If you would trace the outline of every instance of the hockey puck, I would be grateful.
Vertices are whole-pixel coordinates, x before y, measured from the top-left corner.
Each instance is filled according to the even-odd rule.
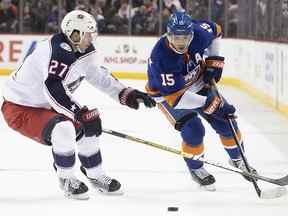
[[[166,210],[171,211],[178,211],[178,207],[168,207],[168,209]]]

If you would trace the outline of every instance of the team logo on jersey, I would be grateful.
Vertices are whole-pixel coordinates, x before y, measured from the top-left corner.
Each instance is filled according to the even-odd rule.
[[[60,47],[69,52],[72,52],[72,48],[66,43],[64,42],[60,44]]]
[[[198,65],[192,69],[189,68],[187,64],[187,73],[188,71],[187,75],[184,76],[184,79],[186,83],[191,83],[196,82],[199,78],[199,77],[201,74],[201,67],[202,66]]]

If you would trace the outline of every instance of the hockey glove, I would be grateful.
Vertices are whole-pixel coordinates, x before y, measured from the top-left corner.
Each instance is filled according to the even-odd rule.
[[[102,129],[101,120],[99,116],[99,113],[97,109],[87,110],[89,109],[85,106],[75,114],[75,119],[81,123],[84,130],[84,133],[86,137],[96,136],[97,138],[102,133]]]
[[[155,106],[156,104],[156,102],[149,96],[147,94],[132,88],[129,87],[124,89],[119,93],[119,99],[121,104],[126,105],[131,108],[136,109],[140,108],[139,107],[139,103],[143,102],[145,106],[151,108]]]
[[[221,79],[223,67],[224,67],[224,57],[218,56],[210,56],[205,59],[205,63],[203,79],[204,83],[208,84],[212,82],[211,81],[213,78],[217,82]]]
[[[236,110],[234,106],[229,104],[225,101],[223,100],[217,95],[213,92],[211,91],[208,91],[206,102],[203,108],[203,112],[206,114],[210,115],[213,114],[221,116],[221,117],[225,117],[230,116],[235,113]]]

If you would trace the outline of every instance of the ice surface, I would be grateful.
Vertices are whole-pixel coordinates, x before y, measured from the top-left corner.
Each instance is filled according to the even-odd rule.
[[[52,166],[52,157],[50,148],[36,143],[18,134],[7,127],[1,116],[0,131],[1,144],[0,163],[0,216],[37,215],[65,215],[74,216],[79,215],[122,216],[161,216],[168,215],[167,206],[179,206],[179,211],[175,213],[169,212],[169,215],[193,216],[254,215],[268,216],[273,215],[287,215],[288,205],[288,196],[272,200],[260,200],[257,196],[252,185],[244,180],[240,175],[209,166],[206,167],[216,178],[217,192],[208,192],[200,190],[190,178],[185,166],[183,159],[175,155],[144,145],[103,134],[101,138],[101,145],[104,162],[103,164],[108,174],[120,180],[126,193],[122,196],[103,196],[90,188],[90,199],[85,201],[66,200],[58,187],[58,182]],[[251,106],[251,100],[248,96],[229,87],[225,87],[220,90],[239,107],[239,124],[242,129],[245,140],[248,159],[259,171],[261,175],[272,177],[279,177],[288,174],[287,148],[281,142],[286,142],[287,128],[282,127],[288,125],[283,119],[279,120],[278,114],[255,102]],[[86,104],[90,107],[96,107],[100,110],[104,128],[111,129],[156,142],[176,148],[180,147],[181,140],[179,135],[169,124],[161,113],[156,109],[149,110],[142,107],[137,112],[116,103],[111,99],[89,86],[84,84],[79,90],[76,96],[82,104]],[[217,136],[205,122],[206,128],[205,146],[207,153],[207,158],[227,164],[228,157],[223,149]],[[143,90],[145,84],[144,81],[122,81],[129,85]],[[259,182],[259,185],[263,190],[273,188],[275,185]],[[255,125],[255,118],[260,118],[261,125]],[[78,172],[80,178],[88,183],[84,177]],[[271,136],[272,132],[279,138],[275,139]],[[1,77],[1,83],[6,79]],[[250,102],[245,104],[245,100]]]

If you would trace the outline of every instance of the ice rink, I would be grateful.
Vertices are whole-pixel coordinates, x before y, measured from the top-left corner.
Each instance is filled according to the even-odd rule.
[[[0,161],[0,216],[36,215],[45,216],[57,215],[78,216],[90,215],[101,216],[162,216],[168,215],[181,216],[222,216],[259,215],[263,216],[280,215],[287,215],[288,209],[288,195],[277,199],[269,200],[262,200],[258,198],[251,183],[247,182],[240,175],[207,165],[206,167],[216,178],[216,192],[209,192],[203,191],[192,181],[182,158],[178,156],[144,145],[103,134],[101,138],[102,155],[104,160],[103,165],[109,175],[120,180],[125,193],[123,196],[109,196],[101,195],[91,188],[89,201],[80,201],[65,199],[58,186],[58,182],[52,166],[52,156],[50,147],[40,145],[18,134],[7,127],[1,116],[0,131],[1,146]],[[277,178],[288,174],[288,119],[277,113],[272,109],[264,106],[246,94],[231,87],[221,86],[220,89],[223,95],[238,108],[237,112],[239,125],[243,135],[248,159],[261,175]],[[137,112],[121,105],[84,83],[77,92],[76,96],[83,105],[87,104],[90,108],[97,107],[100,111],[104,128],[111,129],[168,146],[180,148],[181,139],[179,134],[175,132],[158,109],[146,109],[142,107]],[[220,162],[228,166],[228,158],[217,136],[206,122],[205,145],[208,159]],[[128,85],[143,90],[145,81],[124,81]],[[259,181],[259,185],[263,190],[275,187],[274,185],[265,183]],[[167,206],[178,206],[180,210],[176,213],[167,212]],[[89,184],[79,171],[79,177]],[[6,80],[2,76],[0,86]]]

